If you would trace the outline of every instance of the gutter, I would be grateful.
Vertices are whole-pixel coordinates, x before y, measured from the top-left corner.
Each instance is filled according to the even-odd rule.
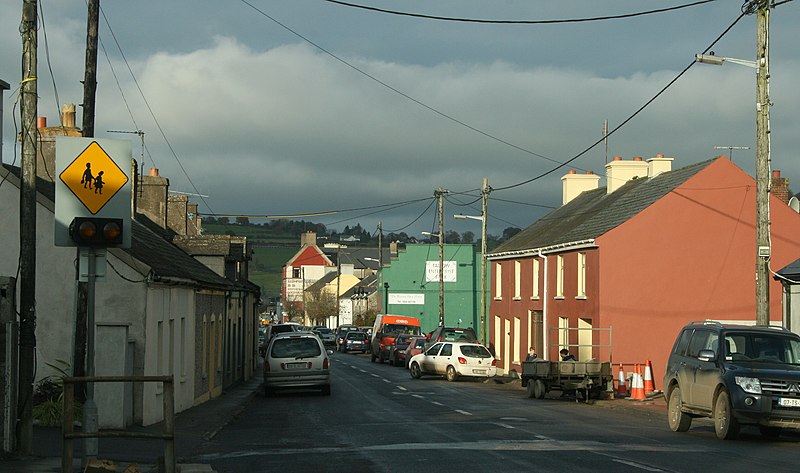
[[[587,248],[596,248],[595,239],[592,238],[542,247],[509,251],[487,255],[487,260],[493,260],[506,259],[518,257],[533,257],[537,256],[541,257],[545,254],[551,254],[571,250]]]

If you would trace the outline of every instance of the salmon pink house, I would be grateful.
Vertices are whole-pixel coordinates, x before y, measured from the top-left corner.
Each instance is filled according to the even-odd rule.
[[[756,267],[755,206],[756,182],[724,156],[672,171],[672,159],[659,155],[651,159],[615,160],[606,165],[606,187],[599,187],[600,177],[591,173],[579,174],[571,171],[563,177],[563,205],[499,246],[487,256],[492,278],[489,311],[490,340],[504,372],[521,372],[521,362],[531,345],[546,359],[557,359],[560,348],[566,347],[580,360],[593,359],[625,364],[628,372],[633,363],[652,362],[654,381],[663,377],[665,363],[679,328],[693,320],[706,319],[745,324],[755,323],[755,271]],[[778,197],[788,195],[786,181],[774,171],[770,199],[771,268],[775,271],[800,258],[800,216]],[[769,284],[771,324],[782,324],[781,283],[771,278]]]

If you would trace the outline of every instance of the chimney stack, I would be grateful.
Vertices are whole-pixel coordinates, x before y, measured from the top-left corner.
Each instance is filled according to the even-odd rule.
[[[789,179],[781,177],[780,170],[773,170],[772,173],[770,189],[770,193],[788,205],[791,194],[788,187],[789,183]]]
[[[306,246],[316,246],[316,233],[309,231],[310,232],[301,233],[301,237],[300,244],[301,242],[301,247]]]
[[[607,191],[608,195],[618,189],[634,178],[648,177],[649,167],[648,163],[644,162],[641,157],[635,157],[630,161],[625,161],[619,156],[615,156],[612,162],[606,164]]]
[[[664,154],[659,153],[654,157],[647,160],[649,166],[648,171],[648,177],[654,177],[664,172],[668,172],[672,170],[672,162],[674,158],[666,158]]]
[[[575,170],[569,170],[568,173],[561,178],[562,182],[562,206],[580,195],[583,191],[593,190],[598,188],[600,177],[596,175],[591,171],[588,171],[584,174],[577,174]]]

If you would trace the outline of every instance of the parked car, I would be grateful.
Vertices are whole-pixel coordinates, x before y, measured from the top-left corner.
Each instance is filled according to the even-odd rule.
[[[336,330],[336,346],[338,350],[346,334],[351,331],[357,331],[360,329],[354,325],[339,325]]]
[[[323,345],[327,348],[335,348],[336,344],[336,337],[334,333],[330,328],[324,327],[316,327],[312,329],[312,332],[318,335],[323,342]]]
[[[406,349],[404,355],[405,360],[403,365],[408,369],[410,365],[410,361],[414,356],[423,352],[426,344],[427,344],[427,339],[423,336],[419,336],[413,340]]]
[[[710,321],[697,321],[687,325],[680,331],[668,360],[663,386],[668,405],[668,424],[671,431],[684,432],[690,428],[693,418],[706,417],[713,419],[716,437],[727,440],[736,438],[742,424],[758,425],[762,434],[768,437],[778,437],[783,428],[800,428],[800,336],[781,327],[728,325]]]
[[[279,389],[315,388],[321,390],[322,394],[329,395],[331,391],[330,374],[330,363],[328,354],[333,352],[325,349],[319,337],[314,334],[305,332],[289,332],[275,335],[269,343],[266,353],[263,370],[265,396],[269,396]]]
[[[419,335],[407,334],[400,334],[389,347],[388,360],[390,366],[406,366],[406,351],[413,341],[421,339],[424,343],[425,338]]]
[[[270,342],[272,338],[278,334],[283,333],[298,332],[302,326],[296,323],[283,323],[281,324],[272,324],[267,326],[264,336],[263,341],[260,346],[260,353],[262,356],[266,353],[267,346]]]
[[[477,337],[475,331],[472,327],[449,327],[439,326],[427,336],[428,340],[428,346],[430,346],[437,342],[461,342],[478,343]]]
[[[351,331],[346,334],[339,348],[341,352],[346,353],[352,351],[359,351],[363,354],[369,350],[369,342],[366,336],[366,334],[358,330]]]
[[[482,345],[474,343],[452,342],[438,342],[420,354],[414,356],[410,361],[410,372],[412,377],[417,379],[424,375],[444,375],[448,381],[455,381],[461,377],[494,377],[496,373],[496,361],[487,348]]]

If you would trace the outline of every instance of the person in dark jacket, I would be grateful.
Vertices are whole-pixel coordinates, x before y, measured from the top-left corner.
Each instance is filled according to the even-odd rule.
[[[577,360],[574,355],[570,354],[569,350],[565,348],[564,348],[560,350],[561,360],[562,361],[577,361]]]

